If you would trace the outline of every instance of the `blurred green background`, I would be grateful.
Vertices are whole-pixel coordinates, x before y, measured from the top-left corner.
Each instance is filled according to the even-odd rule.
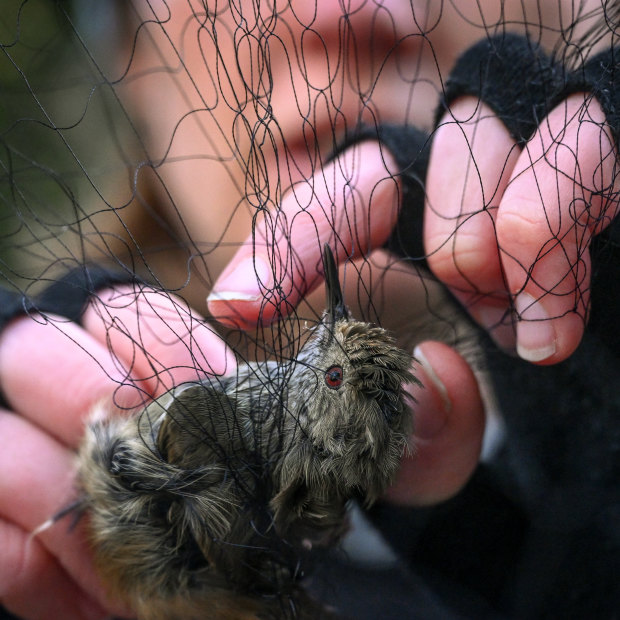
[[[123,127],[124,112],[116,96],[114,59],[118,40],[116,17],[117,0],[82,0],[74,2],[55,0],[3,0],[0,4],[0,278],[3,284],[30,293],[42,283],[92,253],[92,246],[103,243],[105,217],[113,216],[130,198],[131,185],[127,180],[128,148],[124,136],[130,135]],[[119,198],[119,174],[123,177],[124,195]]]

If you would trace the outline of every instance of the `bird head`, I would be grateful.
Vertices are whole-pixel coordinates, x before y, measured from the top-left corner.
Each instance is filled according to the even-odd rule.
[[[383,328],[353,319],[345,305],[333,256],[326,244],[323,257],[326,281],[326,311],[297,358],[296,409],[303,428],[328,477],[332,477],[348,492],[353,489],[360,491],[371,501],[383,492],[394,476],[412,429],[412,414],[404,384],[418,382],[410,370],[412,356],[396,346],[394,338]]]

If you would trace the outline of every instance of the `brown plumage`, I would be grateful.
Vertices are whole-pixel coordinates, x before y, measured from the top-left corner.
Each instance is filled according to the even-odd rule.
[[[324,260],[327,282],[327,310],[294,361],[281,363],[269,362],[241,365],[233,376],[180,385],[133,415],[109,415],[92,421],[80,452],[80,478],[90,515],[90,528],[98,567],[111,592],[129,602],[140,618],[155,620],[207,618],[316,618],[326,614],[299,587],[301,561],[313,546],[336,543],[346,530],[345,504],[354,497],[371,504],[391,482],[410,435],[412,419],[402,385],[416,380],[410,372],[411,356],[396,347],[392,338],[381,328],[351,319],[344,305],[333,258],[326,245]]]

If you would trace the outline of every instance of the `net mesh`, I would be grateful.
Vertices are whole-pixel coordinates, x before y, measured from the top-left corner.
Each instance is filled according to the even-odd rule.
[[[372,206],[384,201],[381,218],[396,222],[403,187],[385,155],[375,184],[364,179],[364,142],[333,160],[340,144],[359,129],[390,124],[423,129],[431,145],[436,131],[433,121],[451,67],[468,44],[508,31],[527,35],[570,70],[577,70],[599,50],[615,43],[620,8],[613,2],[536,3],[386,2],[371,0],[339,2],[337,11],[323,2],[242,1],[86,0],[71,2],[46,0],[4,0],[0,15],[0,272],[3,286],[32,300],[71,269],[95,262],[157,288],[157,297],[142,298],[144,286],[98,299],[94,310],[103,327],[96,337],[110,349],[124,381],[138,387],[144,402],[175,383],[178,376],[152,345],[178,338],[187,345],[184,379],[212,376],[212,360],[190,335],[198,323],[224,338],[240,362],[295,359],[311,325],[318,323],[324,308],[319,249],[316,264],[306,264],[307,247],[329,243],[338,255],[345,299],[358,319],[386,326],[407,349],[432,336],[457,346],[480,372],[499,353],[479,332],[427,268],[427,256],[400,256],[373,242],[371,232],[383,225]],[[548,151],[541,153],[559,180],[570,175],[576,188],[568,213],[578,224],[567,228],[556,221],[560,193],[548,204],[549,238],[541,243],[540,261],[564,243],[578,247],[562,281],[549,284],[537,266],[519,265],[545,294],[574,298],[570,312],[586,322],[590,287],[584,281],[589,268],[590,231],[600,232],[615,216],[617,167],[612,140],[602,140],[593,178],[584,178],[575,152],[573,170],[558,166]],[[218,317],[209,313],[205,300],[222,270],[250,235],[253,247],[268,257],[268,265],[249,263],[261,285],[261,323],[247,329],[225,328],[217,320],[236,317],[231,303]],[[478,166],[488,163],[471,159],[462,196],[480,195],[476,210],[449,216],[454,228],[446,243],[458,247],[459,233],[474,217],[486,214],[492,227],[505,175],[492,187],[483,186]],[[501,294],[478,285],[464,272],[465,287],[455,293],[465,308]],[[595,242],[597,269],[605,269],[618,243],[611,235]],[[117,320],[118,307],[137,308],[139,330]],[[512,329],[513,306],[490,327]],[[174,334],[160,331],[171,314],[184,326]],[[33,319],[62,327],[68,320],[35,313]],[[587,115],[587,98],[581,108],[567,111],[567,119]],[[475,134],[464,138],[471,152],[481,153]],[[131,340],[131,347],[115,350],[119,332]],[[498,168],[511,169],[516,146]],[[442,217],[442,205],[429,202],[427,208]],[[589,221],[592,201],[603,205]],[[286,377],[267,378],[275,385],[286,384]],[[498,256],[506,254],[496,239]]]

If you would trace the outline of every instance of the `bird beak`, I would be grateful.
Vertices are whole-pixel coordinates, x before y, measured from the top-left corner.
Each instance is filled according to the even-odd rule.
[[[324,244],[323,263],[326,282],[326,311],[331,320],[333,326],[337,320],[349,318],[349,313],[345,305],[342,292],[339,281],[337,266],[331,249],[328,244]]]

